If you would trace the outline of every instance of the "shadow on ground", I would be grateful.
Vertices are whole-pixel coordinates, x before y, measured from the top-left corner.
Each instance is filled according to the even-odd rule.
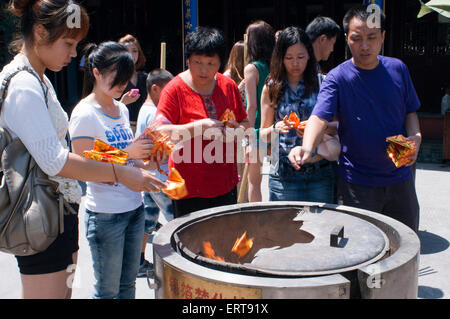
[[[450,172],[450,162],[440,163],[441,164],[431,163],[427,163],[419,162],[415,164],[415,169],[438,171],[445,172]]]
[[[421,254],[432,254],[440,252],[445,250],[448,249],[449,245],[450,245],[447,239],[444,238],[436,234],[430,232],[424,231],[419,231],[419,236],[421,244]]]
[[[437,288],[435,288],[427,286],[419,286],[418,289],[418,296],[419,298],[432,299],[438,299],[443,297],[444,295],[443,291]]]

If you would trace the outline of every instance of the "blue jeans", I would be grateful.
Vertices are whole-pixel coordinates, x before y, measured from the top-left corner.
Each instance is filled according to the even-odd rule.
[[[116,214],[102,213],[96,213],[86,210],[86,235],[89,243],[93,261],[94,274],[96,281],[94,288],[94,299],[135,299],[135,284],[140,262],[140,255],[144,230],[144,211],[142,205],[135,210],[123,213]]]
[[[157,224],[160,212],[162,212],[168,221],[172,220],[173,218],[172,200],[168,196],[161,192],[154,192],[150,193],[145,191],[143,194],[143,199],[145,215],[145,233],[150,234],[154,231]]]
[[[270,174],[269,179],[269,201],[304,201],[330,203],[334,203],[334,176],[331,165],[325,166],[311,171],[301,172],[283,170],[284,174],[280,176],[280,174]]]

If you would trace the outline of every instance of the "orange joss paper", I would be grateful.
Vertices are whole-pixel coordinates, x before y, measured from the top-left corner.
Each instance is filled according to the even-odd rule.
[[[293,129],[299,129],[303,131],[304,131],[305,127],[306,127],[307,121],[305,121],[301,122],[299,117],[296,112],[291,111],[288,117],[284,121],[285,124],[290,126]]]
[[[296,113],[296,112],[291,111],[287,119],[284,120],[284,121],[286,125],[290,125],[293,128],[297,128],[300,124],[300,119]]]
[[[294,128],[297,128],[300,124],[300,119],[298,115],[294,112],[291,111],[287,120],[288,123],[292,124]]]
[[[236,254],[240,259],[244,256],[249,252],[253,245],[254,238],[247,239],[247,232],[243,232],[245,233],[239,238],[237,238],[235,243],[231,251]]]
[[[167,195],[170,199],[177,200],[181,199],[187,196],[188,194],[184,179],[182,178],[180,174],[175,168],[171,168],[169,176],[169,178],[166,183],[168,184],[167,188],[163,189],[160,190]]]
[[[94,149],[90,151],[84,151],[83,153],[84,157],[94,160],[109,163],[121,165],[125,165],[128,159],[128,153],[112,146],[96,138],[94,145]]]
[[[397,135],[386,138],[386,142],[390,142],[387,149],[387,153],[397,168],[405,165],[409,163],[410,161],[409,157],[413,155],[416,150],[416,146],[414,140],[408,140],[402,135]]]
[[[116,148],[104,142],[99,139],[96,139],[94,145],[94,151],[100,152],[104,152],[108,154],[121,157],[128,158],[128,153],[119,149]]]
[[[160,173],[167,175],[164,171],[160,169],[158,157],[163,157],[163,155],[167,155],[167,156],[171,154],[175,148],[175,143],[171,142],[169,136],[158,130],[157,131],[158,123],[154,123],[146,128],[143,133],[139,136],[137,140],[146,139],[150,139],[153,143],[153,147],[152,151],[147,159],[153,161],[157,164],[157,168]]]
[[[234,113],[234,112],[229,109],[226,109],[225,111],[219,119],[221,121],[226,125],[230,127],[233,127],[227,122],[232,121],[236,121],[236,117]]]

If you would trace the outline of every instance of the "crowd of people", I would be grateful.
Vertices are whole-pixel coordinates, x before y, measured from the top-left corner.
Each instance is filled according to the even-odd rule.
[[[44,70],[61,71],[77,54],[77,45],[88,33],[89,17],[82,6],[79,28],[69,28],[66,24],[73,1],[11,1],[10,9],[21,21],[21,40],[16,43],[17,54],[0,74],[0,79],[20,67],[29,66],[37,76],[22,71],[12,78],[0,113],[0,125],[21,140],[43,171],[58,184],[58,190],[75,211],[79,211],[82,195],[78,181],[87,182],[84,207],[86,234],[91,252],[95,279],[94,298],[134,298],[136,277],[150,275],[153,266],[144,255],[150,234],[157,230],[160,212],[170,220],[199,210],[237,203],[239,189],[248,184],[246,195],[249,202],[262,201],[262,166],[264,157],[270,158],[269,201],[304,201],[336,203],[368,209],[393,217],[418,232],[419,210],[412,171],[421,144],[421,135],[416,112],[420,105],[407,68],[400,60],[379,55],[385,37],[384,14],[378,27],[368,27],[369,14],[363,6],[349,10],[343,20],[343,31],[331,18],[317,17],[304,30],[294,25],[277,32],[265,20],[248,24],[245,41],[237,41],[227,57],[225,39],[221,31],[208,27],[199,27],[187,37],[185,44],[187,70],[175,76],[162,68],[144,72],[146,60],[138,40],[133,35],[126,35],[117,41],[87,45],[83,52],[85,63],[84,96],[69,115],[64,111]],[[24,298],[71,298],[66,268],[77,263],[78,241],[78,215],[64,215],[64,231],[45,251],[29,256],[16,256],[21,276]],[[156,170],[156,163],[147,160],[153,146],[152,140],[136,138],[154,123],[177,147],[159,166],[166,174],[174,167],[184,178],[188,194],[184,199],[172,200],[160,191],[166,187],[167,176]],[[402,133],[417,146],[407,166],[396,168],[386,154],[386,137]],[[126,165],[97,162],[83,157],[83,152],[93,149],[96,138],[130,154]],[[325,75],[318,62],[327,61],[342,33],[353,56]],[[296,113],[307,128],[295,127],[288,117]],[[221,117],[228,112],[234,115],[225,124]],[[247,132],[243,139],[237,139],[234,131]],[[70,134],[70,151],[66,138]]]

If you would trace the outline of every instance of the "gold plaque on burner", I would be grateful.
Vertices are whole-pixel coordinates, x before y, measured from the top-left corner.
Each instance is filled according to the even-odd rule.
[[[164,263],[164,298],[169,299],[261,299],[261,289],[249,288],[222,284],[204,280],[200,278],[183,273]]]

